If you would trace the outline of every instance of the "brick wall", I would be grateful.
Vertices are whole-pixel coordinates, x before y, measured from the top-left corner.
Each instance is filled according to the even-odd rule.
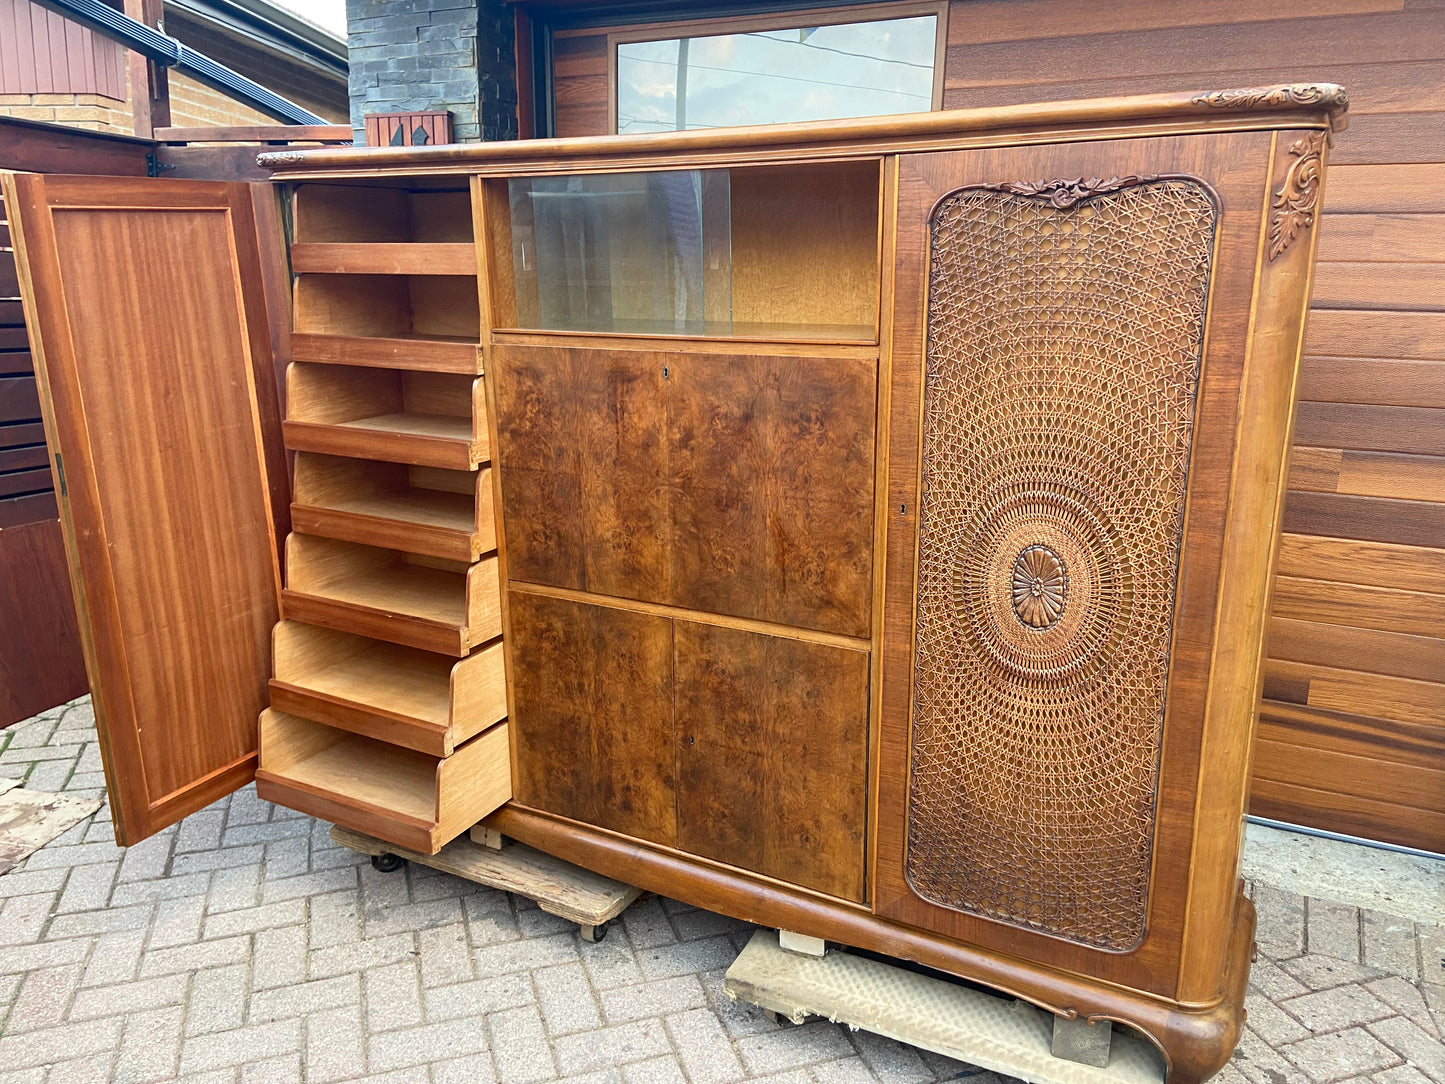
[[[131,134],[134,129],[129,102],[96,94],[36,93],[32,94],[0,94],[0,115],[23,119],[65,124],[80,128],[117,134]]]
[[[130,99],[121,100],[94,94],[35,93],[31,94],[0,94],[0,115],[32,120],[60,123],[82,128],[118,134],[133,134],[133,122]],[[220,92],[172,70],[169,81],[173,125],[194,127],[279,124],[278,120],[232,99]]]
[[[350,64],[351,121],[361,144],[365,114],[446,109],[452,113],[453,138],[459,142],[516,138],[517,132],[512,12],[501,0],[347,0]]]
[[[234,100],[214,89],[171,70],[168,78],[171,106],[171,123],[175,126],[225,126],[274,125],[281,123],[277,119]]]

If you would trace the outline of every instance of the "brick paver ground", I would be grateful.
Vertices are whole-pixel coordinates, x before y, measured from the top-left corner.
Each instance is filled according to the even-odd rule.
[[[583,944],[569,925],[507,895],[423,868],[379,875],[364,858],[330,843],[325,824],[258,800],[249,787],[128,851],[115,846],[106,807],[0,878],[0,1084],[180,1080],[192,1082],[344,1081],[536,1084],[557,1080],[620,1084],[925,1082],[961,1078],[995,1084],[998,1078],[947,1059],[823,1021],[783,1029],[721,995],[722,974],[750,934],[747,925],[668,900],[645,898],[598,945]],[[1260,914],[1260,951],[1249,1002],[1249,1031],[1219,1081],[1282,1084],[1370,1081],[1376,1084],[1445,1084],[1445,929],[1260,886],[1253,891]],[[89,703],[83,699],[0,733],[0,776],[24,776],[30,788],[102,796],[103,782]]]

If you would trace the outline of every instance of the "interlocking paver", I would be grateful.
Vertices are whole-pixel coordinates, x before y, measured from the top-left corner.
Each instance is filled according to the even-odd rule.
[[[194,1073],[227,1066],[239,1067],[248,1063],[300,1050],[301,1020],[285,1020],[210,1034],[187,1037],[182,1044],[179,1075],[184,1080]]]
[[[460,1019],[374,1035],[369,1038],[369,1066],[371,1071],[379,1072],[474,1054],[486,1049],[486,1035],[475,1019]]]
[[[247,787],[128,852],[115,846],[107,806],[0,879],[0,1084],[108,1081],[254,1084],[275,1081],[465,1084],[733,1084],[744,1080],[777,1084],[929,1084],[967,1073],[970,1084],[999,1084],[1001,1078],[938,1055],[820,1020],[782,1029],[754,1007],[730,1002],[722,993],[722,975],[752,927],[671,899],[643,898],[596,944],[583,944],[571,926],[527,902],[420,866],[385,875],[329,838],[327,825],[261,801]],[[1250,886],[1259,913],[1261,957],[1253,970],[1246,1035],[1216,1084],[1442,1084],[1438,1032],[1445,1010],[1445,930],[1259,885]],[[15,762],[53,775],[70,791],[99,787],[91,713],[84,701],[0,734]]]
[[[1352,1028],[1347,1030],[1320,1035],[1283,1047],[1281,1052],[1319,1084],[1329,1084],[1362,1074],[1368,1074],[1401,1063],[1401,1057],[1363,1028]]]
[[[365,988],[367,1012],[366,1025],[370,1033],[398,1028],[413,1027],[422,1023],[423,1017],[419,972],[413,957],[389,966],[369,969],[365,973]]]
[[[528,1084],[555,1079],[556,1069],[540,1012],[535,1006],[521,1006],[490,1014],[486,1019],[496,1074],[500,1084]]]
[[[580,963],[570,963],[535,970],[532,975],[538,1005],[542,1012],[549,1035],[556,1036],[583,1031],[594,1032],[603,1026],[595,995]],[[656,1017],[657,1012],[642,1015]]]
[[[423,994],[426,1019],[431,1023],[465,1016],[478,1017],[508,1009],[535,1004],[536,998],[529,974],[523,972],[485,978],[444,987],[426,989]]]
[[[1369,1032],[1436,1082],[1445,1082],[1445,1046],[1402,1015],[1372,1023],[1368,1028]]]
[[[1419,977],[1418,966],[1419,943],[1415,931],[1415,924],[1409,919],[1373,910],[1362,910],[1362,927],[1363,963],[1412,981]]]
[[[1314,1033],[1339,1030],[1380,1020],[1394,1014],[1394,1010],[1376,997],[1365,988],[1355,984],[1329,989],[1284,1001],[1280,1007]],[[1267,1033],[1257,1028],[1264,1037],[1272,1042],[1276,1040]],[[1279,1039],[1284,1043],[1291,1040]]]
[[[306,1076],[309,1083],[322,1084],[354,1078],[363,1074],[367,1065],[360,1006],[311,1014],[306,1019],[305,1055]]]

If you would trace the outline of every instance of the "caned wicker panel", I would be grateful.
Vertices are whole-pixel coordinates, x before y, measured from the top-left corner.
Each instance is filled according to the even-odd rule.
[[[1170,637],[1216,212],[1209,190],[1188,178],[1129,177],[1122,180],[966,187],[940,200],[931,218],[922,489],[919,534],[914,695],[906,869],[912,888],[928,901],[1109,950],[1129,950],[1141,941],[1146,922]]]

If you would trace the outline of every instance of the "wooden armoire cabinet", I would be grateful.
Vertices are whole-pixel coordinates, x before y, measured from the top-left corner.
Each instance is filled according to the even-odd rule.
[[[1068,1016],[1125,1022],[1159,1046],[1175,1083],[1203,1079],[1229,1057],[1239,1026],[1255,918],[1237,874],[1265,616],[1327,147],[1345,109],[1339,87],[1298,85],[724,131],[426,148],[290,150],[262,156],[277,178],[268,186],[7,175],[5,179],[118,832],[131,843],[253,778],[263,796],[416,850],[433,851],[475,822],[620,880],[735,916],[917,961]]]

